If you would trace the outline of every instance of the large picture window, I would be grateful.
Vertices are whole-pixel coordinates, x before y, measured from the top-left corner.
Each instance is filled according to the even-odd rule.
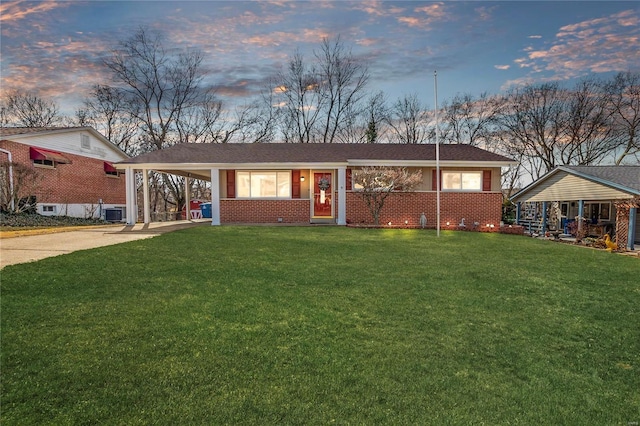
[[[460,172],[442,171],[442,189],[450,191],[482,191],[482,171],[472,172]]]
[[[237,198],[291,198],[291,177],[289,171],[238,171],[236,176],[237,194]]]

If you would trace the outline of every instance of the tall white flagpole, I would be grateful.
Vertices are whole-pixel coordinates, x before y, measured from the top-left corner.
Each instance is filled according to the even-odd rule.
[[[437,237],[441,236],[440,235],[440,189],[441,185],[440,166],[439,139],[439,132],[438,111],[437,88],[437,71],[434,71],[434,82],[435,104],[435,144],[436,166],[436,182],[437,214],[436,226],[437,232]]]

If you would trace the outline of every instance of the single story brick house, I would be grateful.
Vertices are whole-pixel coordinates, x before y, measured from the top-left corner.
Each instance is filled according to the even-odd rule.
[[[601,237],[606,233],[616,237],[618,244],[632,250],[635,244],[640,243],[640,217],[637,213],[637,204],[640,199],[640,166],[630,165],[618,166],[559,166],[515,194],[510,198],[517,206],[517,223],[528,225],[532,223],[543,233],[548,229],[560,229],[564,231],[567,223],[573,222],[578,218],[582,218],[576,225],[585,226],[584,233],[588,236]]]
[[[436,146],[432,144],[413,145],[399,144],[272,144],[179,144],[169,148],[145,154],[116,163],[117,168],[127,173],[127,222],[131,224],[137,221],[135,204],[137,199],[135,174],[140,171],[144,177],[152,170],[211,182],[211,207],[212,225],[239,223],[328,223],[340,225],[372,223],[372,218],[351,178],[363,166],[401,166],[413,170],[422,169],[422,183],[415,191],[394,193],[388,198],[381,215],[381,223],[399,226],[419,226],[422,213],[426,216],[428,227],[436,227]],[[501,168],[515,163],[511,159],[468,145],[440,145],[441,195],[441,222],[444,229],[446,222],[453,228],[465,217],[467,224],[480,224],[488,230],[497,230],[501,217],[502,198],[501,187]],[[144,223],[150,222],[149,203],[144,201]],[[143,179],[144,200],[149,200],[147,179]]]
[[[104,217],[111,212],[120,217],[125,218],[126,199],[125,178],[112,164],[130,157],[92,127],[42,127],[36,128],[14,127],[1,127],[0,132],[0,162],[5,164],[7,172],[2,184],[8,188],[19,187],[16,167],[25,166],[35,172],[35,182],[24,182],[19,197],[33,205],[34,200],[37,213],[44,215],[61,215],[74,217],[93,218]]]

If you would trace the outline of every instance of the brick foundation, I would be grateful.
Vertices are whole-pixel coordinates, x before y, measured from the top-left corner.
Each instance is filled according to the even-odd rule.
[[[441,192],[441,198],[440,221],[441,229],[459,229],[458,225],[464,217],[466,229],[489,232],[499,232],[502,212],[502,194],[494,192],[465,193],[461,192]],[[418,227],[421,214],[425,213],[428,228],[435,228],[437,219],[437,197],[436,192],[409,192],[405,193],[393,193],[387,199],[380,215],[380,224],[384,225],[390,223],[394,226]],[[373,225],[373,219],[365,203],[357,192],[347,192],[347,223],[355,225]],[[486,227],[487,223],[494,227]],[[479,223],[475,227],[474,223]]]
[[[224,199],[220,201],[220,217],[221,223],[279,223],[278,218],[282,218],[281,223],[310,223],[310,200],[306,199],[276,200],[250,200]]]

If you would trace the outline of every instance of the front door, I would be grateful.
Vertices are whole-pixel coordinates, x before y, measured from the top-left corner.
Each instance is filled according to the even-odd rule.
[[[333,200],[332,177],[332,172],[313,172],[313,195],[314,199],[313,206],[313,218],[329,218],[333,217]]]

